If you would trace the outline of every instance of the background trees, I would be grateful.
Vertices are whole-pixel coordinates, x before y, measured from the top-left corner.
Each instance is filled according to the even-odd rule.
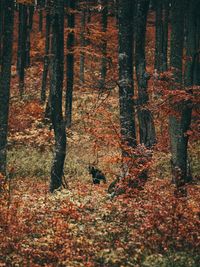
[[[176,266],[199,266],[199,205],[200,201],[199,186],[199,84],[200,4],[199,0],[185,1],[112,0],[72,1],[57,0],[35,1],[30,0],[8,1],[2,0],[0,4],[0,266]]]

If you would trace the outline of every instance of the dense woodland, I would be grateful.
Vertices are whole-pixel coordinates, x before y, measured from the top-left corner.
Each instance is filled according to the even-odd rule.
[[[200,266],[200,201],[199,162],[200,46],[200,0],[0,0],[0,266],[23,266],[122,267],[127,266],[166,267],[170,266],[181,267]]]

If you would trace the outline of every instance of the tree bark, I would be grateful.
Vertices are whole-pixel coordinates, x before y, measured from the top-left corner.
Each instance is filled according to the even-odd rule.
[[[64,0],[55,0],[51,2],[52,14],[52,31],[51,50],[50,73],[50,86],[51,108],[51,121],[53,126],[55,137],[55,153],[53,162],[51,170],[50,192],[54,192],[54,190],[58,189],[62,184],[63,171],[66,152],[66,141],[65,124],[63,119],[62,110],[62,93],[63,89],[64,55]]]
[[[0,135],[0,173],[6,175],[6,157],[7,153],[6,148],[7,144],[8,126],[9,105],[10,91],[11,68],[12,60],[12,56],[13,34],[14,11],[14,0],[7,0],[4,7],[6,16],[4,16],[3,47],[2,65],[0,79]]]
[[[100,85],[100,89],[102,89],[102,91],[105,87],[106,78],[107,70],[107,41],[106,36],[108,20],[108,0],[101,0],[103,8],[102,13],[102,31],[104,35],[103,37],[102,50],[101,70],[101,76]]]
[[[123,154],[126,155],[126,147],[136,147],[136,135],[134,113],[134,104],[133,100],[134,94],[133,71],[133,14],[134,0],[119,0],[118,14],[119,24],[119,59],[118,57],[119,63],[119,95],[120,113],[120,117],[121,133],[122,143],[124,147]]]
[[[162,21],[163,17],[162,13],[163,9],[162,2],[161,0],[156,0],[156,35],[155,52],[155,64],[154,68],[158,70],[159,72],[162,71],[163,71],[163,19]]]
[[[67,39],[67,55],[66,59],[67,63],[67,79],[66,98],[66,106],[65,110],[66,122],[66,127],[70,129],[72,122],[72,109],[73,95],[74,75],[74,35],[75,17],[75,13],[74,15],[75,7],[75,2],[74,0],[70,0],[69,3],[69,8],[68,21],[68,27],[69,31]]]
[[[80,58],[80,82],[83,84],[85,81],[85,74],[84,76],[85,70],[85,53],[84,51],[86,43],[85,36],[86,19],[86,11],[87,11],[85,7],[82,4],[81,11],[81,25],[80,42],[81,49]]]
[[[41,101],[43,104],[46,100],[46,95],[47,79],[49,67],[49,58],[50,40],[51,22],[50,12],[49,8],[49,4],[47,1],[46,12],[46,21],[45,44],[45,49],[44,64],[43,71],[42,82],[41,97]]]
[[[24,79],[25,75],[26,59],[27,40],[27,6],[23,4],[19,4],[19,19],[18,38],[18,47],[17,64],[17,68],[19,76],[19,89],[21,98],[23,97],[24,89]]]
[[[187,175],[187,146],[188,138],[186,133],[188,124],[191,119],[191,112],[184,115],[184,102],[181,102],[175,105],[175,111],[177,112],[177,116],[173,115],[170,116],[169,125],[170,129],[171,149],[172,159],[171,157],[172,169],[172,178],[175,183],[177,187],[178,193],[181,193],[181,187],[185,184]],[[171,10],[172,10],[171,21],[171,27],[172,25],[171,34],[171,47],[170,64],[172,69],[174,80],[174,84],[172,89],[181,90],[183,85],[182,81],[183,53],[183,47],[184,25],[184,12],[185,6],[184,1],[173,0]]]
[[[136,37],[135,56],[136,72],[138,87],[138,117],[139,123],[140,143],[145,145],[147,147],[151,147],[156,143],[155,129],[152,114],[145,105],[147,105],[149,100],[148,91],[148,80],[149,76],[146,70],[145,46],[147,17],[149,6],[149,0],[142,0],[138,2],[137,9]]]

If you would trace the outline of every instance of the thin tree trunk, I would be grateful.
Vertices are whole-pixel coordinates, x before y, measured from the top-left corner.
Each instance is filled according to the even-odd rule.
[[[149,6],[149,0],[140,0],[137,6],[136,41],[135,53],[136,73],[138,85],[138,117],[139,123],[140,143],[145,145],[147,147],[151,147],[155,144],[156,140],[155,133],[155,129],[152,114],[145,105],[148,105],[149,98],[147,89],[148,85],[148,80],[149,76],[146,71],[145,45],[146,27],[147,21],[147,17]]]
[[[45,49],[44,63],[43,72],[42,82],[41,97],[41,101],[43,104],[46,100],[46,95],[47,79],[49,67],[49,57],[50,39],[51,21],[50,12],[49,7],[47,2],[46,15],[46,26]]]
[[[8,126],[9,105],[10,91],[11,68],[12,60],[12,56],[13,34],[14,11],[14,0],[7,0],[4,7],[6,16],[4,16],[3,46],[2,49],[3,49],[2,64],[0,80],[0,136],[0,173],[6,175],[6,157],[7,153],[6,148],[7,144]]]
[[[107,70],[107,39],[106,34],[107,30],[108,18],[108,0],[102,0],[102,4],[103,8],[102,13],[102,31],[104,35],[103,38],[102,49],[102,53],[101,70],[101,76],[100,85],[100,89],[105,89],[105,85]]]
[[[31,36],[30,36],[31,34],[33,21],[34,7],[35,6],[29,6],[27,9],[28,16],[27,20],[28,18],[27,28],[27,32],[26,49],[26,65],[25,63],[26,68],[29,67],[30,67],[30,54],[31,42],[31,38],[30,40]]]
[[[81,83],[84,83],[85,81],[85,74],[84,76],[85,68],[85,53],[84,51],[86,43],[85,36],[86,19],[86,9],[83,5],[82,7],[81,14],[81,25],[80,42],[81,49],[80,58],[80,79]]]
[[[122,143],[124,147],[123,151],[123,155],[127,156],[126,149],[128,147],[132,147],[136,146],[136,135],[134,113],[134,104],[133,99],[134,95],[133,72],[133,13],[134,1],[130,0],[119,0],[119,5],[118,9],[119,15],[119,95],[120,111],[120,115],[121,133]]]
[[[169,29],[168,31],[169,17],[169,9],[170,11],[169,4],[169,0],[164,0],[163,7],[164,16],[163,21],[163,69],[161,70],[166,71],[167,71],[168,67],[168,35]]]
[[[50,81],[51,113],[51,119],[54,130],[55,138],[55,153],[53,162],[51,170],[50,192],[54,192],[54,190],[58,189],[62,184],[62,180],[66,150],[66,141],[65,124],[63,119],[62,110],[62,93],[63,89],[64,55],[64,0],[54,0],[52,3],[52,40],[51,49],[50,76]]]
[[[19,4],[19,22],[18,41],[18,49],[17,68],[19,76],[19,86],[20,96],[23,97],[24,89],[24,79],[25,75],[26,59],[27,38],[27,6],[23,4]]]
[[[67,41],[67,55],[66,59],[67,63],[67,79],[66,98],[66,106],[65,110],[66,122],[66,127],[69,128],[71,127],[72,121],[72,110],[73,94],[74,74],[74,48],[74,35],[75,17],[75,13],[74,15],[75,7],[75,2],[74,0],[70,0],[69,2],[70,14],[68,14],[68,27],[70,31],[68,34]]]

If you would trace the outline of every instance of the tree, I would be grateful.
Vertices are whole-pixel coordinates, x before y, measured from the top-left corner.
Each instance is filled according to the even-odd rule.
[[[6,174],[6,148],[7,144],[8,126],[9,105],[10,93],[10,80],[11,74],[12,52],[13,29],[14,13],[14,0],[6,0],[4,8],[5,8],[4,25],[3,36],[3,40],[2,45],[3,43],[2,63],[0,79],[0,135],[0,173]]]
[[[156,20],[156,30],[155,55],[155,59],[154,68],[158,70],[160,72],[166,71],[167,69],[167,65],[168,57],[167,59],[168,49],[168,36],[169,8],[169,0],[155,0]]]
[[[153,121],[153,118],[151,113],[145,105],[148,105],[149,98],[147,89],[148,85],[148,80],[149,76],[146,70],[145,47],[145,43],[146,27],[147,17],[149,6],[149,0],[139,0],[137,6],[137,19],[136,36],[135,55],[136,73],[138,85],[138,117],[139,123],[140,143],[145,145],[146,147],[150,147],[154,145],[156,141],[155,133],[155,129]]]
[[[130,0],[119,0],[118,12],[119,34],[119,54],[118,58],[119,62],[119,92],[120,114],[121,136],[123,145],[126,145],[130,147],[136,147],[136,135],[134,113],[134,103],[133,99],[134,95],[133,72],[133,13],[134,1]],[[126,154],[125,151],[123,151],[123,154]]]
[[[44,63],[43,72],[42,81],[41,98],[41,102],[44,103],[46,99],[46,92],[47,82],[47,78],[49,67],[49,58],[50,42],[50,38],[51,24],[50,9],[49,5],[49,1],[47,1],[46,8],[46,23],[45,40],[45,50]]]
[[[19,17],[18,36],[18,48],[17,63],[17,67],[19,78],[19,87],[20,95],[22,98],[24,91],[24,80],[26,63],[26,59],[27,39],[27,19],[28,21],[27,6],[24,4],[19,4]]]
[[[53,162],[51,170],[51,175],[50,192],[52,192],[56,189],[60,187],[62,184],[63,171],[66,152],[66,140],[65,125],[62,113],[62,100],[64,63],[64,0],[56,0],[52,2],[51,1],[52,25],[51,54],[50,67],[50,87],[51,109],[51,121],[53,126],[55,137],[55,153]]]
[[[85,53],[84,51],[86,43],[85,33],[86,33],[85,29],[86,25],[86,21],[87,7],[85,7],[84,3],[81,3],[81,24],[80,41],[81,50],[80,55],[80,82],[83,83],[85,82]]]
[[[69,13],[67,17],[68,19],[68,27],[69,31],[67,39],[67,55],[66,59],[67,63],[67,74],[66,72],[67,79],[66,98],[66,106],[65,111],[66,121],[66,125],[67,127],[71,127],[72,119],[72,106],[73,96],[74,76],[74,50],[74,35],[75,17],[75,13],[74,15],[75,7],[75,1],[73,0],[69,0],[69,4],[68,9],[69,7]]]
[[[175,107],[176,115],[170,115],[169,125],[170,129],[171,148],[172,160],[171,158],[173,180],[178,188],[180,188],[185,184],[187,173],[187,144],[186,129],[184,126],[184,119],[181,115],[183,111],[184,102],[180,101]],[[184,1],[173,0],[171,10],[172,10],[171,19],[171,44],[170,65],[172,69],[173,74],[174,84],[172,89],[181,90],[183,85],[182,81],[183,55],[183,47],[184,25]]]
[[[103,0],[101,1],[102,5],[102,31],[104,35],[103,37],[102,50],[102,54],[101,71],[100,88],[103,89],[105,88],[105,83],[107,71],[107,57],[106,59],[107,51],[107,44],[106,35],[108,20],[108,0]]]

